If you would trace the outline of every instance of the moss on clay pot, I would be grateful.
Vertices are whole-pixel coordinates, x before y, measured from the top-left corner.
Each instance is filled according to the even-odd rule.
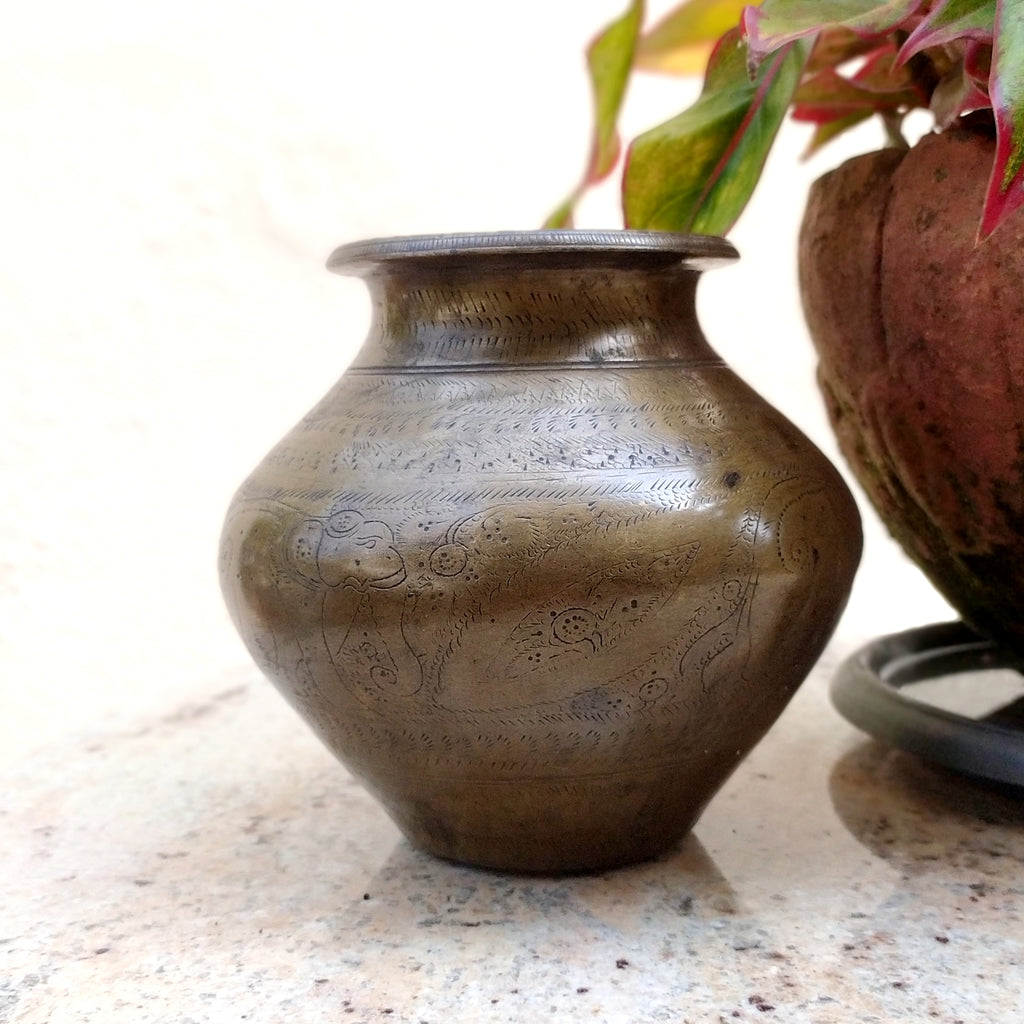
[[[800,283],[806,319],[820,359],[819,378],[843,453],[895,538],[974,627],[1024,650],[1024,211],[1015,211],[998,231],[976,247],[976,232],[996,143],[991,120],[983,116],[939,134],[928,135],[909,151],[890,149],[854,158],[813,185],[800,235]]]

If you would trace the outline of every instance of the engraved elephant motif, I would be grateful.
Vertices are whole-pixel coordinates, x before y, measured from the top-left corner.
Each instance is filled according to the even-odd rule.
[[[394,533],[388,525],[380,521],[368,520],[357,511],[344,509],[333,513],[325,519],[307,519],[297,527],[290,538],[289,553],[293,564],[299,573],[308,579],[332,587],[350,587],[362,592],[368,589],[388,589],[400,585],[407,576],[404,562],[395,545]]]

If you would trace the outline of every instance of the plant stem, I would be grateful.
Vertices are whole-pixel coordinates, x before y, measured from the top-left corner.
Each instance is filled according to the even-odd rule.
[[[904,115],[893,111],[884,111],[879,113],[883,122],[888,148],[907,150],[911,147],[902,133],[901,128]]]

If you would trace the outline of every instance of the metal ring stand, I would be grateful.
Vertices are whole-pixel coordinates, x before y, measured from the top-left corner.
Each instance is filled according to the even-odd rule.
[[[970,775],[1015,786],[1024,786],[1024,699],[1020,696],[982,718],[972,718],[917,700],[903,690],[913,684],[955,674],[978,673],[977,688],[982,693],[985,685],[984,672],[995,670],[1021,671],[1021,663],[962,623],[956,622],[931,625],[879,638],[849,657],[840,667],[832,685],[831,696],[838,711],[853,724],[881,740],[926,759]]]

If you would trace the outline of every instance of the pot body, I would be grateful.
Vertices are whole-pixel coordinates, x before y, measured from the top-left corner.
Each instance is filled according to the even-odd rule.
[[[811,192],[800,236],[800,281],[807,323],[819,356],[819,377],[841,449],[890,532],[974,629],[1024,654],[1024,297],[1024,210],[1018,210],[982,244],[975,243],[996,143],[990,120],[981,119],[924,139],[909,151],[885,150],[854,159],[817,181]]]
[[[443,857],[510,870],[565,871],[607,867],[657,855],[685,834],[713,794],[776,718],[817,658],[844,605],[861,549],[855,504],[834,468],[797,430],[740,381],[713,353],[698,328],[693,301],[699,268],[732,252],[720,239],[619,233],[607,236],[561,233],[377,241],[338,250],[331,265],[366,277],[375,301],[375,324],[352,368],[242,485],[226,518],[221,553],[221,582],[237,627],[259,665],[348,768],[377,796],[411,841]]]

